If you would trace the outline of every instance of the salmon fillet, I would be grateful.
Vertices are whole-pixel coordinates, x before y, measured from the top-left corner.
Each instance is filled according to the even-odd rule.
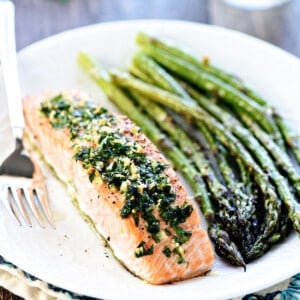
[[[83,100],[81,96],[73,94],[61,94],[55,97],[29,97],[24,100],[24,113],[27,130],[35,146],[39,149],[47,163],[52,167],[60,179],[73,188],[72,196],[76,197],[79,210],[86,216],[96,230],[108,243],[117,259],[132,273],[151,284],[162,284],[194,277],[203,274],[211,269],[214,258],[214,253],[206,231],[200,227],[200,217],[193,201],[180,183],[177,175],[164,157],[145,135],[126,117],[108,112],[104,109]]]

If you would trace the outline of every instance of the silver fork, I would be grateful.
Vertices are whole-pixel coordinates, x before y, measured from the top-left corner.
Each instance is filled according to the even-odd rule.
[[[8,109],[13,135],[16,141],[16,148],[4,161],[0,167],[0,199],[9,212],[11,212],[21,226],[23,224],[19,215],[21,215],[26,224],[31,227],[32,224],[30,216],[33,215],[41,227],[45,227],[43,214],[52,228],[55,228],[54,218],[51,212],[47,197],[46,188],[43,175],[38,165],[37,160],[33,155],[29,156],[25,150],[22,142],[24,127],[24,119],[22,111],[22,103],[17,70],[16,52],[14,22],[14,9],[13,4],[9,1],[0,1],[0,61],[2,69],[4,82],[5,92],[7,100]]]

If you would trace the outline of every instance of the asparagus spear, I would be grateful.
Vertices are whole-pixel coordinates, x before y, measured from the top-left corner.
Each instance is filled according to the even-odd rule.
[[[134,76],[148,83],[154,83],[154,82],[150,77],[150,76],[146,74],[138,68],[139,67],[134,64],[131,64],[129,68],[129,72]]]
[[[243,83],[243,81],[233,75],[228,73],[221,69],[217,67],[212,65],[207,58],[202,59],[190,49],[165,38],[155,36],[141,32],[138,32],[136,39],[137,43],[143,46],[151,45],[168,52],[173,55],[183,59],[188,62],[192,64],[214,76],[220,79],[246,95],[257,103],[263,106],[269,106],[264,99]]]
[[[205,138],[207,144],[210,148],[216,155],[220,171],[224,178],[226,183],[230,190],[234,192],[236,202],[235,203],[235,207],[238,220],[239,228],[232,227],[229,223],[227,229],[237,242],[242,254],[245,258],[249,257],[248,253],[254,245],[258,230],[258,222],[256,212],[255,202],[252,195],[246,195],[242,189],[241,183],[237,182],[237,179],[232,169],[229,165],[224,153],[225,149],[217,144],[216,140],[202,123],[199,123],[198,125]],[[262,250],[261,255],[264,254]],[[218,149],[221,147],[221,151]]]
[[[160,64],[180,77],[192,83],[207,92],[215,93],[224,101],[246,112],[262,126],[268,133],[272,134],[276,133],[276,128],[270,117],[273,112],[258,104],[242,93],[212,75],[207,73],[179,58],[172,56],[168,53],[162,50],[150,46],[142,50]]]
[[[218,78],[247,96],[258,104],[264,107],[269,111],[273,111],[273,109],[266,100],[256,93],[235,76],[228,73],[221,69],[210,64],[207,59],[202,60],[188,48],[177,44],[170,40],[155,36],[144,33],[139,33],[136,39],[138,44],[142,46],[153,46],[159,49],[164,50],[178,58],[182,59],[189,63]],[[286,144],[292,151],[298,163],[300,164],[300,137],[289,127],[284,119],[276,111],[272,113],[276,123],[276,126],[279,130]],[[279,146],[283,147],[281,136],[277,134],[276,141]]]
[[[251,189],[251,192],[248,192],[252,199],[245,197],[242,192],[241,197],[244,201],[237,207],[244,206],[248,207],[249,211],[247,215],[250,221],[246,223],[245,222],[242,233],[243,237],[240,242],[242,246],[244,258],[248,261],[252,260],[260,256],[270,248],[271,244],[275,243],[275,235],[277,239],[281,239],[289,232],[286,230],[286,218],[281,217],[281,223],[279,226],[279,234],[277,231],[272,234],[268,229],[267,218],[268,220],[268,212],[264,219],[264,225],[261,229],[259,218],[256,211],[256,204],[257,192]],[[228,185],[231,186],[236,184],[233,178],[234,176],[223,154],[219,150],[215,140],[211,138],[210,132],[201,123],[200,129],[206,137],[209,134],[208,138],[206,139],[211,148],[216,154],[217,152],[218,162],[223,175]],[[252,188],[248,184],[251,183],[251,179],[242,161],[238,158],[237,162],[241,164],[240,169],[244,171],[244,181],[248,188]],[[242,208],[240,213],[244,212]],[[267,236],[271,233],[271,237]],[[281,228],[285,228],[282,231]]]
[[[289,156],[263,131],[253,122],[249,116],[242,112],[240,112],[240,116],[242,120],[246,125],[252,132],[257,139],[266,149],[273,158],[278,167],[285,173],[292,183],[299,196],[300,194],[300,176],[294,166],[290,160]],[[210,113],[224,124],[234,133],[243,140],[243,138],[238,131],[244,131],[247,136],[248,134],[247,144],[254,144],[258,151],[261,153],[265,152],[257,143],[254,139],[251,138],[251,133],[246,131],[236,119],[226,111],[219,107],[207,98],[203,96],[190,86],[186,86],[186,88],[190,93],[193,98],[197,101],[200,106]],[[273,165],[268,155],[265,153],[264,157],[259,160],[266,163],[264,164],[269,164],[269,167]]]
[[[165,105],[177,112],[190,116],[200,122],[204,122],[214,133],[218,134],[223,143],[236,155],[242,159],[249,169],[255,170],[254,176],[259,183],[260,187],[263,187],[262,191],[267,192],[267,195],[272,199],[268,204],[273,207],[269,212],[276,212],[273,216],[275,221],[271,226],[276,226],[278,219],[278,214],[277,209],[280,210],[280,203],[269,184],[265,174],[263,172],[239,141],[221,124],[212,118],[207,114],[200,107],[193,103],[188,103],[180,97],[133,78],[126,74],[115,72],[112,75],[114,81],[120,85],[137,91],[157,102]],[[276,187],[289,212],[289,217],[293,223],[295,229],[300,233],[300,209],[296,201],[291,193],[285,180],[277,171],[267,153],[253,137],[248,135],[248,131],[242,128],[235,127],[236,123],[231,126],[243,141],[243,143],[249,143],[247,146],[257,158],[270,176]]]
[[[162,134],[152,121],[147,118],[121,90],[112,83],[106,73],[102,71],[99,68],[96,62],[92,57],[85,53],[80,53],[78,56],[78,61],[82,68],[88,73],[104,92],[110,100],[116,104],[122,112],[128,115],[135,123],[139,125],[142,129],[155,144],[159,146],[166,155],[183,174],[191,186],[192,189],[195,194],[195,199],[199,201],[204,215],[209,225],[208,231],[214,242],[219,253],[226,259],[233,264],[245,267],[244,261],[236,245],[229,239],[226,231],[222,229],[222,224],[216,220],[213,207],[207,194],[205,185],[200,175],[190,163],[189,159]]]
[[[256,124],[252,123],[251,119],[245,114],[241,114],[242,121],[246,124],[248,128],[252,128],[252,132],[256,137],[265,147],[269,152],[272,156],[277,165],[282,169],[289,179],[293,185],[293,186],[300,197],[300,176],[291,161],[288,155],[264,132],[260,130],[260,129]]]
[[[243,258],[238,249],[235,243],[232,242],[229,236],[228,232],[222,229],[222,227],[217,223],[213,223],[208,229],[209,235],[212,240],[215,244],[215,250],[220,257],[227,258],[225,259],[234,265],[240,266],[244,266],[244,270],[246,270],[246,265]]]
[[[285,141],[287,145],[291,150],[295,157],[299,165],[300,163],[300,137],[291,129],[283,118],[276,112],[275,111],[273,115],[277,125],[280,130]]]
[[[245,198],[245,204],[248,200],[253,201],[247,206],[250,211],[248,217],[251,216],[251,220],[241,226],[241,232],[236,235],[234,227],[232,232],[229,227],[227,229],[234,237],[238,242],[239,248],[244,258],[247,262],[259,257],[269,249],[271,245],[286,237],[290,230],[290,224],[288,219],[288,215],[285,208],[283,207],[284,212],[280,216],[280,224],[276,227],[278,227],[277,231],[273,232],[268,229],[268,212],[264,219],[262,228],[257,224],[259,223],[258,216],[254,212],[256,202],[254,198],[250,199]],[[230,171],[228,164],[222,160],[224,157],[219,150],[215,150],[217,146],[209,131],[205,131],[211,135],[207,140],[212,147],[211,148],[214,152],[218,151],[218,161],[224,177],[229,186],[234,184],[233,177]],[[253,197],[257,197],[256,194],[257,193],[254,189]],[[250,180],[248,172],[246,181]],[[205,126],[198,127],[203,131]],[[237,208],[244,205],[242,202]],[[240,213],[245,212],[241,208]],[[225,176],[227,172],[229,176]],[[244,197],[242,193],[241,198]]]
[[[153,81],[157,84],[163,89],[184,97],[186,98],[190,98],[189,94],[188,94],[182,86],[164,69],[159,66],[154,60],[141,53],[137,53],[133,58],[133,62],[141,71],[145,73],[152,78]]]

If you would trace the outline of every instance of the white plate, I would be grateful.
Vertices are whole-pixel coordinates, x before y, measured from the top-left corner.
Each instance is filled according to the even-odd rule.
[[[113,258],[73,207],[63,187],[49,171],[45,169],[51,202],[56,216],[57,230],[19,227],[4,212],[0,219],[0,243],[1,255],[24,270],[47,282],[80,294],[108,299],[221,299],[239,296],[262,289],[282,281],[300,271],[300,239],[293,233],[284,243],[273,248],[262,258],[248,265],[247,271],[227,265],[217,258],[211,273],[206,276],[170,285],[160,286],[151,286],[136,278],[128,272]],[[220,28],[186,22],[170,21],[133,21],[102,24],[67,32],[50,38],[28,47],[19,53],[19,67],[23,95],[32,95],[48,90],[84,89],[95,99],[109,108],[112,108],[94,84],[77,68],[76,55],[80,49],[84,49],[98,56],[106,66],[126,66],[136,48],[134,42],[136,32],[145,29],[169,36],[189,45],[201,54],[209,55],[213,62],[247,80],[259,92],[278,106],[283,108],[295,125],[300,125],[299,115],[300,83],[300,60],[276,48],[257,40],[241,34]]]

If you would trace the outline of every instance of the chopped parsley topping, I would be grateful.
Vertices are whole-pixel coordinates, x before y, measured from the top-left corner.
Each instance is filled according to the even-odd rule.
[[[134,254],[135,254],[136,257],[140,257],[153,254],[153,245],[152,245],[148,248],[145,247],[146,244],[145,241],[141,241],[143,242],[140,242],[136,249]]]
[[[171,256],[171,252],[172,253],[170,248],[166,245],[165,244],[163,251],[164,255],[169,258]]]
[[[173,253],[179,256],[178,264],[184,262],[180,245],[190,240],[191,232],[184,230],[181,226],[191,214],[193,210],[192,206],[186,203],[179,205],[172,204],[176,198],[168,177],[164,172],[167,165],[145,155],[144,151],[141,145],[125,136],[116,125],[116,118],[105,109],[86,101],[75,101],[61,94],[42,102],[40,108],[41,113],[49,118],[51,125],[58,130],[68,128],[71,139],[74,143],[75,160],[82,162],[82,166],[86,169],[91,182],[106,182],[110,187],[118,189],[125,197],[125,202],[120,211],[120,217],[125,218],[132,217],[137,227],[141,219],[145,220],[147,232],[157,244],[165,236],[172,236],[173,246],[163,248],[164,256],[169,257]],[[138,257],[153,254],[154,245],[146,248],[146,242],[142,241],[138,244],[134,254]],[[169,228],[161,228],[161,222],[157,219],[158,215]],[[138,133],[139,129],[131,130],[131,134]]]

